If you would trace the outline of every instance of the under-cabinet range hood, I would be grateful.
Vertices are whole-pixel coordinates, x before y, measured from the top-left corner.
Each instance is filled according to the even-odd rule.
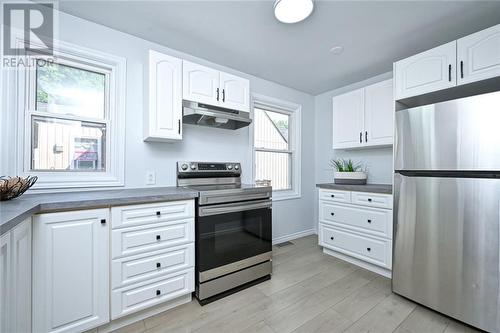
[[[252,121],[249,116],[249,112],[242,111],[224,108],[201,103],[183,100],[183,123],[197,125],[213,127],[234,130],[250,125]]]

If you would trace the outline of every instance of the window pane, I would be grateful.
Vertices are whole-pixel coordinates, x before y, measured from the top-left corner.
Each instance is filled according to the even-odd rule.
[[[44,66],[37,66],[36,91],[36,110],[41,111],[45,111],[53,113],[80,116],[99,119],[104,119],[105,115],[105,75],[103,74],[55,63],[51,63]]]
[[[290,116],[285,114],[254,108],[254,147],[259,148],[279,149],[288,150],[289,148],[289,120]]]
[[[31,151],[32,161],[31,170],[53,171],[105,171],[106,124],[102,124],[86,122],[63,120],[45,117],[32,117],[32,147]]]
[[[291,154],[289,153],[266,152],[256,151],[255,158],[255,173],[256,181],[266,180],[270,180],[273,190],[280,190],[291,189],[291,173],[290,169],[291,161]]]

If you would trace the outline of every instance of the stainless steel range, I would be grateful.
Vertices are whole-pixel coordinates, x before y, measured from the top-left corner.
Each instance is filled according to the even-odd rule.
[[[272,204],[271,200],[272,188],[268,186],[245,185],[241,183],[241,167],[239,163],[177,162],[177,185],[199,191],[199,196],[196,206],[196,278],[196,297],[202,305],[249,286],[270,278],[272,271]]]

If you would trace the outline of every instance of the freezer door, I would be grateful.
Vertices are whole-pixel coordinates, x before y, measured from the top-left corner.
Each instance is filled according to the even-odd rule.
[[[396,112],[395,165],[395,170],[460,170],[491,171],[500,170],[500,92],[496,92],[419,107]]]
[[[460,178],[408,177],[396,173],[394,181],[394,222],[393,275],[392,286],[394,292],[462,321],[490,332],[500,332],[499,241],[500,198],[500,180],[476,178]]]

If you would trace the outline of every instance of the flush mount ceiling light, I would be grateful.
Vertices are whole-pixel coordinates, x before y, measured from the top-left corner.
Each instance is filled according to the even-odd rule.
[[[313,0],[275,0],[274,7],[274,12],[275,16],[280,22],[287,23],[296,23],[301,21],[308,17],[312,12],[314,7]]]

